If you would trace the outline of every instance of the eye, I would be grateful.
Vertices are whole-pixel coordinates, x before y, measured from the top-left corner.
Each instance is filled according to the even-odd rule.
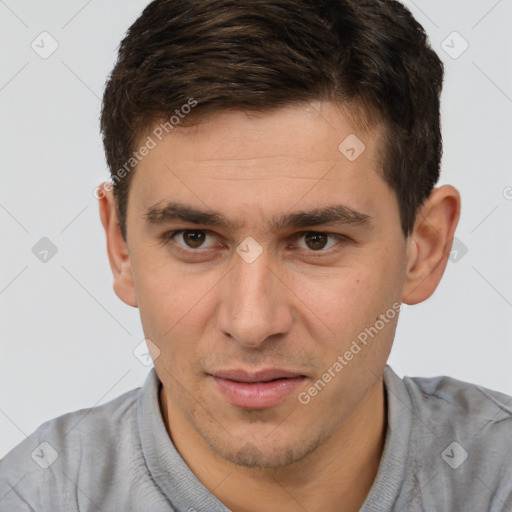
[[[212,247],[215,243],[214,237],[203,230],[182,230],[170,234],[169,238],[182,247],[188,249],[200,249]]]
[[[329,249],[334,246],[340,241],[340,237],[336,237],[333,235],[327,233],[315,232],[308,232],[303,234],[302,234],[298,240],[297,247],[308,250],[313,251],[320,251]]]

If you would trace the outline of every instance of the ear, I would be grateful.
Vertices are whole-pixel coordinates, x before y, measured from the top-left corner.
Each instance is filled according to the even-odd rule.
[[[413,231],[409,236],[407,242],[407,257],[408,261],[405,286],[403,290],[402,301],[407,304],[411,305],[419,303],[429,298],[437,287],[445,271],[451,248],[455,231],[460,215],[460,193],[450,184],[434,189],[418,213]]]
[[[106,236],[108,257],[113,275],[113,287],[116,294],[122,301],[131,306],[137,307],[137,302],[134,285],[129,254],[126,241],[121,231],[118,216],[112,185],[108,183],[103,183],[98,187],[96,195],[99,199],[100,218],[105,231]]]

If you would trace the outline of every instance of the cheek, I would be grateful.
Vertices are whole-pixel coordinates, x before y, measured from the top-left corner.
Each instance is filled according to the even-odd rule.
[[[158,345],[166,346],[165,350],[170,350],[174,344],[168,343],[172,340],[180,340],[180,345],[186,345],[189,339],[197,336],[211,318],[214,298],[219,277],[215,275],[202,274],[200,278],[191,272],[185,272],[182,266],[173,265],[169,261],[161,262],[156,259],[144,258],[144,254],[133,255],[134,281],[142,323],[146,337],[153,340]]]
[[[358,263],[347,267],[333,269],[320,279],[297,279],[294,285],[294,291],[299,299],[297,303],[308,326],[312,337],[325,347],[328,352],[343,349],[364,329],[373,325],[380,315],[385,313],[396,302],[400,300],[400,283],[402,279],[400,268],[396,258],[386,263],[385,254],[381,254],[382,257],[361,257]]]

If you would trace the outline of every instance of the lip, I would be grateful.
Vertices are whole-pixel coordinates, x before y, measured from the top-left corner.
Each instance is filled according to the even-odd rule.
[[[286,379],[291,378],[302,377],[304,376],[296,372],[295,372],[274,368],[260,370],[253,372],[248,372],[241,369],[225,370],[214,373],[213,376],[219,378],[233,381],[249,383],[259,383],[272,381],[278,379]]]
[[[279,369],[268,369],[251,372],[239,369],[221,371],[211,374],[217,388],[221,393],[233,406],[248,409],[264,409],[277,406],[302,384],[306,376],[290,371]]]

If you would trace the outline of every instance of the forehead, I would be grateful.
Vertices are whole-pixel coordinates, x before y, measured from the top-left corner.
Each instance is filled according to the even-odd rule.
[[[219,113],[186,127],[179,127],[163,137],[139,164],[133,178],[131,196],[140,208],[147,208],[159,202],[175,200],[224,212],[234,216],[245,209],[250,214],[250,205],[261,214],[277,215],[300,203],[300,209],[316,208],[325,203],[339,203],[341,199],[350,207],[361,210],[385,195],[375,192],[375,187],[388,188],[380,175],[380,125],[370,127],[334,104],[318,102],[291,106],[264,113],[229,111]]]
[[[371,124],[367,114],[360,108],[327,102],[316,101],[289,105],[285,107],[264,112],[233,110],[223,111],[194,122],[188,121],[185,115],[184,121],[169,133],[163,133],[163,146],[179,146],[179,158],[199,161],[220,162],[225,161],[229,162],[259,160],[266,158],[294,160],[305,162],[338,162],[344,155],[349,161],[360,153],[368,164],[380,142],[380,124],[372,118]],[[343,153],[353,145],[358,154]],[[344,141],[349,142],[339,148]]]

